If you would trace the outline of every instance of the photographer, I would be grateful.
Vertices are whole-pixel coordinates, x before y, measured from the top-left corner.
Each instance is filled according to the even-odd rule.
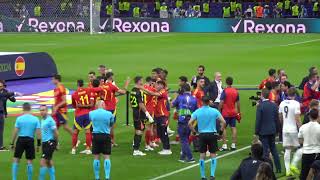
[[[12,92],[8,92],[8,90],[4,88],[6,88],[5,82],[1,80],[0,81],[0,151],[7,151],[8,149],[3,146],[3,142],[4,124],[4,120],[7,116],[7,112],[6,103],[8,99],[13,102],[17,101],[16,100],[14,97],[14,93]]]

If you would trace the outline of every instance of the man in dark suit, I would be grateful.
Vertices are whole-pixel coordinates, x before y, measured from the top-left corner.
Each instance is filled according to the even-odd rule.
[[[199,65],[197,71],[198,71],[198,75],[197,76],[193,76],[191,82],[191,86],[193,86],[194,90],[197,86],[197,83],[198,79],[203,78],[205,81],[205,86],[208,86],[210,82],[209,78],[208,78],[204,75],[205,71],[205,67],[203,65]]]
[[[259,136],[259,140],[261,141],[263,148],[263,153],[264,157],[269,157],[270,151],[273,157],[277,173],[281,173],[281,166],[278,153],[276,147],[275,142],[275,138],[278,131],[279,133],[279,127],[278,108],[276,104],[271,102],[268,98],[270,93],[270,91],[266,89],[263,89],[261,94],[262,96],[262,102],[257,106],[256,117],[256,122],[255,135]]]
[[[8,99],[13,102],[17,101],[16,100],[14,97],[14,93],[8,92],[5,88],[6,86],[4,81],[0,80],[0,151],[5,151],[9,150],[7,149],[3,146],[3,140],[4,124],[4,120],[6,116],[7,118],[7,112],[6,103]]]
[[[222,85],[222,83],[221,78],[222,80],[221,74],[220,72],[216,72],[215,75],[215,79],[207,86],[206,86],[204,90],[206,95],[210,98],[211,104],[210,106],[215,108],[218,109],[220,101],[220,96],[223,90]]]

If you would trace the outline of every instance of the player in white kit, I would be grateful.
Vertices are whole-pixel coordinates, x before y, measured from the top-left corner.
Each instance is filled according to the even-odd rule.
[[[299,129],[301,125],[300,116],[301,115],[300,108],[300,103],[295,100],[296,90],[295,88],[290,88],[288,91],[288,99],[281,102],[280,106],[279,107],[279,118],[283,125],[282,133],[283,135],[283,146],[285,150],[284,157],[284,161],[286,172],[286,176],[290,176],[294,174],[293,173],[297,174],[300,172],[297,168],[297,164],[298,162],[301,158],[302,153],[300,149],[297,150],[294,156],[292,163],[291,162],[291,151],[295,150],[300,146],[298,138],[298,129]]]

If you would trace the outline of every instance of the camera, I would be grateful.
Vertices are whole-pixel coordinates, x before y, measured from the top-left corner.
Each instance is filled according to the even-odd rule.
[[[261,99],[261,93],[259,90],[257,93],[256,91],[256,96],[253,96],[249,97],[249,100],[253,101],[252,102],[252,106],[256,106],[257,104]]]

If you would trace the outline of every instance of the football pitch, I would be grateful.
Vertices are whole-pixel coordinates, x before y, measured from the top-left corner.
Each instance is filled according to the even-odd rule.
[[[115,80],[118,86],[122,87],[127,76],[133,77],[137,75],[149,76],[153,67],[162,67],[169,71],[168,79],[169,87],[173,90],[178,89],[178,76],[185,75],[190,79],[196,72],[197,66],[201,64],[206,67],[206,76],[213,80],[214,72],[220,71],[224,78],[232,75],[236,87],[245,87],[249,88],[256,87],[261,80],[267,76],[267,70],[272,67],[277,69],[284,68],[292,84],[298,85],[310,66],[319,66],[320,35],[314,34],[276,34],[234,34],[184,33],[120,33],[100,35],[76,34],[39,34],[33,33],[27,34],[21,33],[5,34],[0,34],[0,52],[48,52],[54,59],[63,82],[69,89],[76,89],[76,80],[80,78],[87,80],[87,73],[91,70],[97,70],[98,65],[103,64],[112,69],[115,74]],[[132,126],[125,126],[125,97],[120,97],[117,110],[117,123],[115,133],[118,146],[112,149],[111,162],[111,180],[141,180],[162,178],[168,180],[186,179],[191,180],[200,179],[198,165],[185,164],[178,162],[180,145],[172,145],[173,155],[165,157],[158,155],[159,148],[154,152],[148,152],[146,157],[132,157],[132,143],[134,130]],[[242,160],[249,154],[249,147],[254,133],[255,119],[255,109],[248,100],[249,96],[255,95],[255,91],[241,90],[240,94],[242,117],[242,121],[238,126],[238,151],[218,153],[219,157],[216,174],[216,179],[229,179]],[[70,155],[71,145],[71,137],[60,128],[60,137],[61,149],[54,154],[54,158],[57,180],[74,180],[78,179],[85,180],[94,179],[92,167],[93,156],[80,154]],[[6,180],[11,179],[11,164],[13,152],[0,152],[0,180]],[[9,116],[5,123],[5,145],[9,146],[15,118]],[[18,179],[26,179],[26,161],[22,160],[19,169]],[[38,179],[39,169],[39,158],[42,154],[38,153],[34,163],[34,179]],[[176,121],[171,120],[170,125],[171,129],[176,130]],[[69,113],[69,125],[73,123],[73,114]],[[84,133],[79,134],[81,141],[85,142]],[[209,163],[206,167],[207,177],[209,174]],[[194,157],[198,160],[199,154],[194,152]],[[78,152],[85,148],[81,144]],[[130,125],[133,120],[130,116]],[[277,150],[281,151],[281,145]],[[230,130],[228,136],[230,141]]]

